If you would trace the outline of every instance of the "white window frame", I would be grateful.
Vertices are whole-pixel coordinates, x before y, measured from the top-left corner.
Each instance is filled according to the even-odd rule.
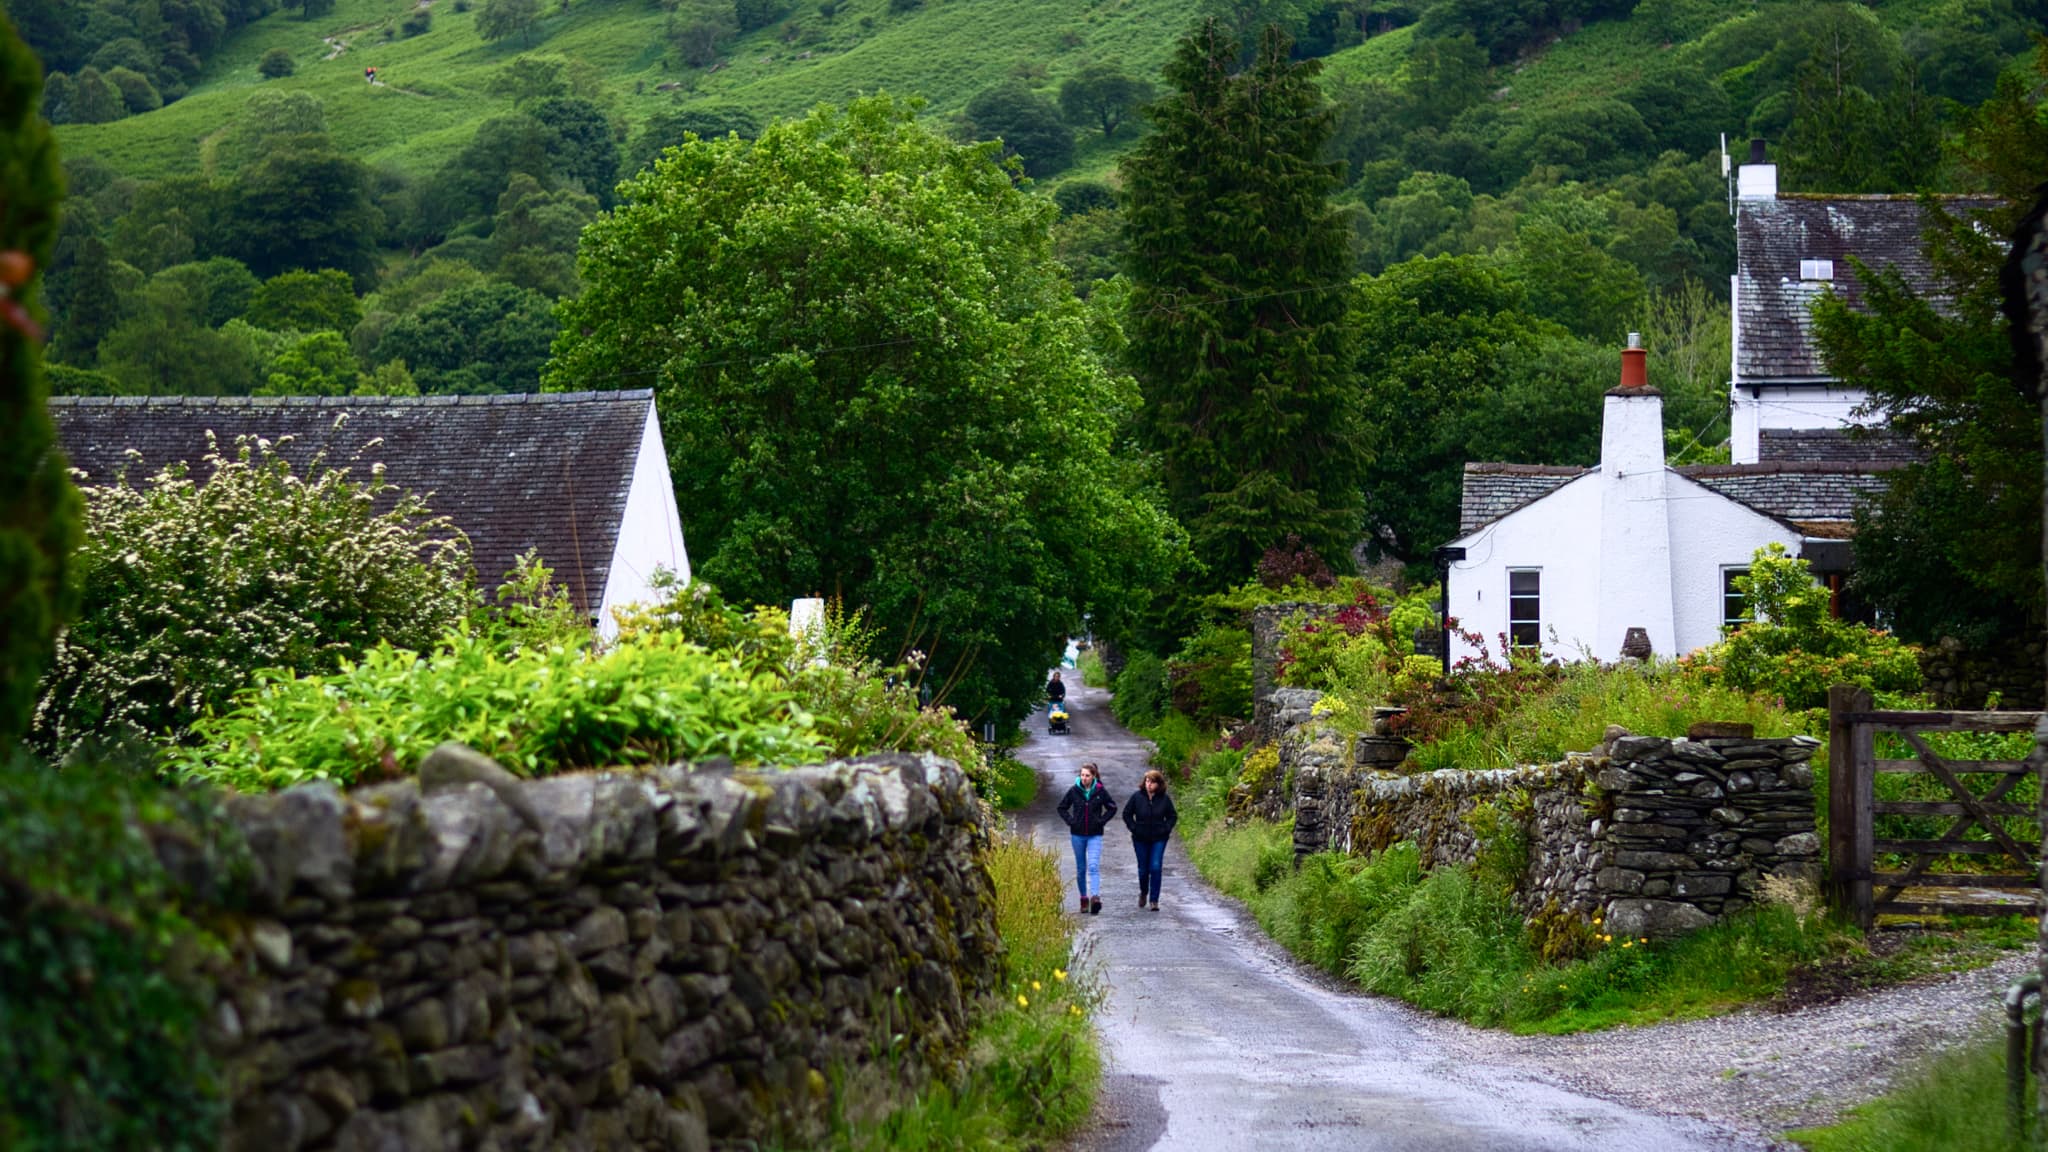
[[[1542,640],[1542,567],[1519,567],[1507,569],[1507,628],[1508,644],[1511,649],[1540,649]],[[1515,590],[1515,577],[1523,574],[1534,576],[1536,580],[1536,591],[1532,594],[1518,594]],[[1536,605],[1535,617],[1527,619],[1517,616],[1518,600],[1533,599]],[[1521,643],[1516,640],[1516,627],[1523,624],[1529,625],[1535,638],[1531,643]]]
[[[1729,564],[1721,566],[1721,577],[1719,591],[1721,626],[1724,634],[1744,624],[1754,622],[1756,615],[1753,607],[1749,604],[1747,595],[1743,595],[1743,606],[1746,614],[1738,618],[1728,617],[1728,603],[1731,596],[1740,594],[1733,589],[1732,580],[1739,575],[1749,575],[1752,566],[1745,564]]]
[[[1832,259],[1810,259],[1802,258],[1800,262],[1800,280],[1805,281],[1832,281],[1834,277],[1834,263]]]

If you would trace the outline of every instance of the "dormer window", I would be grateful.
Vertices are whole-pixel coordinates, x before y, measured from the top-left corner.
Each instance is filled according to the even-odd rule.
[[[1832,281],[1834,277],[1834,262],[1830,259],[1801,259],[1800,264],[1800,277],[1802,281]]]

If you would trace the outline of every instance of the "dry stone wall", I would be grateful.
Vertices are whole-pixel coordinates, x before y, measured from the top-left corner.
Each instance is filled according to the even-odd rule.
[[[1486,771],[1447,770],[1406,776],[1363,768],[1331,728],[1313,718],[1311,694],[1287,698],[1278,715],[1294,721],[1278,742],[1286,794],[1258,814],[1294,814],[1296,856],[1321,850],[1374,854],[1401,840],[1415,842],[1427,867],[1473,862],[1481,850],[1477,816],[1482,805],[1518,821],[1527,836],[1528,863],[1515,897],[1526,915],[1586,919],[1600,913],[1613,935],[1668,936],[1696,929],[1755,901],[1765,875],[1818,881],[1820,843],[1815,831],[1811,759],[1818,742],[1804,736],[1785,739],[1669,739],[1619,734],[1601,749],[1551,764]]]
[[[267,1152],[450,1152],[474,1150],[752,1147],[766,1139],[800,1145],[818,1130],[834,1076],[861,1065],[891,1080],[943,1069],[961,1055],[974,1001],[994,988],[1000,972],[991,883],[979,857],[988,831],[966,775],[946,760],[898,755],[757,776],[673,768],[519,781],[483,772],[425,792],[411,781],[345,793],[319,785],[233,803],[255,859],[253,916],[238,934],[237,973],[221,980],[209,1037],[230,1068],[231,1148]]]

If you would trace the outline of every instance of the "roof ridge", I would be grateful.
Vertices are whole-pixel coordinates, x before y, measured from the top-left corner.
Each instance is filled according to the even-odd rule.
[[[623,389],[547,392],[406,396],[49,396],[49,405],[64,407],[140,407],[303,408],[487,406],[547,405],[592,402],[614,403],[652,400],[653,389]]]
[[[1735,464],[1704,464],[1671,466],[1672,470],[1691,479],[1740,476],[1789,474],[1850,475],[1869,475],[1908,467],[1908,462],[1895,460],[1845,461],[1796,461],[1774,460]]]

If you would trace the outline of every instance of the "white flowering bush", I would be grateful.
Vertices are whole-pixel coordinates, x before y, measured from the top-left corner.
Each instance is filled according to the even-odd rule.
[[[31,738],[47,750],[63,753],[87,738],[149,737],[176,740],[208,709],[223,706],[263,668],[305,673],[332,672],[380,643],[423,650],[466,617],[477,604],[466,537],[418,499],[386,485],[378,469],[366,483],[319,464],[301,478],[268,442],[243,443],[230,455],[210,451],[203,479],[174,464],[135,488],[125,480],[89,492],[86,541],[75,559],[82,596],[79,610],[41,687]]]

